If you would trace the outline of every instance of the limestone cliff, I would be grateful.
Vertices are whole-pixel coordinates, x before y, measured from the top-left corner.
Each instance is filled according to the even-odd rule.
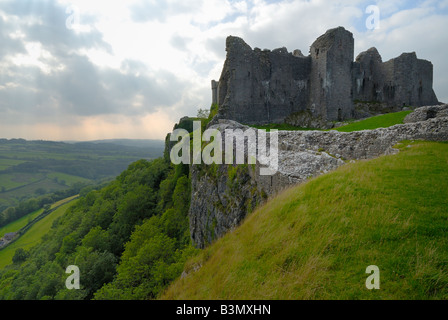
[[[240,224],[247,214],[270,196],[291,185],[305,181],[311,177],[317,176],[333,170],[349,161],[372,158],[398,152],[393,146],[398,142],[404,140],[417,140],[448,141],[448,105],[418,108],[405,119],[407,123],[390,127],[349,133],[333,131],[279,131],[278,171],[273,176],[261,176],[259,172],[260,164],[252,165],[194,165],[190,166],[192,189],[191,204],[189,212],[191,237],[195,245],[202,248]],[[234,121],[217,119],[210,124],[210,128],[215,128],[221,131],[231,128],[243,129],[248,128]]]

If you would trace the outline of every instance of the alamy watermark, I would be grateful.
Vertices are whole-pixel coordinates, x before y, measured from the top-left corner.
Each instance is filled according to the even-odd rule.
[[[81,25],[80,22],[80,11],[78,7],[74,5],[70,6],[66,8],[66,13],[68,16],[66,19],[65,24],[67,29],[72,30],[79,30]]]
[[[268,133],[264,130],[249,128],[244,131],[241,129],[228,129],[224,130],[224,135],[217,129],[207,129],[202,134],[200,121],[194,121],[192,135],[186,129],[175,129],[170,137],[170,141],[177,142],[172,148],[170,152],[170,158],[173,164],[223,164],[250,164],[254,165],[258,163],[261,165],[260,170],[260,175],[266,176],[275,174],[278,170],[278,130],[272,130]],[[204,142],[209,144],[203,146]],[[191,144],[191,135],[193,140]]]
[[[380,10],[378,6],[374,5],[370,5],[366,8],[365,12],[366,14],[370,14],[366,20],[365,23],[367,29],[370,30],[376,30],[380,28]]]
[[[76,290],[80,289],[80,272],[79,267],[74,265],[71,265],[66,268],[66,273],[71,275],[66,279],[66,281],[65,285],[67,289],[71,290],[76,289]]]
[[[366,288],[370,290],[375,289],[379,290],[380,288],[380,272],[379,267],[375,265],[371,265],[366,268],[366,273],[371,275],[366,279]]]

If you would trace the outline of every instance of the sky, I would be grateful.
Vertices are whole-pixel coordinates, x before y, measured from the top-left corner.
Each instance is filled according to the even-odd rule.
[[[395,1],[391,0],[285,0],[281,1],[265,0],[120,0],[0,0],[0,138],[22,138],[30,140],[88,140],[121,138],[134,139],[163,139],[182,116],[196,116],[198,108],[207,109],[211,106],[211,79],[219,80],[225,58],[225,38],[230,35],[242,37],[252,48],[271,49],[286,47],[290,52],[299,48],[306,56],[313,41],[329,29],[342,26],[353,33],[355,41],[355,56],[371,47],[376,47],[385,61],[398,56],[403,52],[416,52],[418,58],[429,60],[434,64],[434,89],[439,101],[448,102],[448,0]]]

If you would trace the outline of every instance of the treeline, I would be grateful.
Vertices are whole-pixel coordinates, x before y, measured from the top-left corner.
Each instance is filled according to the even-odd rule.
[[[82,189],[87,187],[88,184],[78,182],[71,187],[67,189],[58,191],[51,194],[21,202],[18,206],[14,207],[10,207],[4,210],[0,214],[0,228],[23,217],[33,212],[58,201],[80,193]]]
[[[143,140],[139,143],[137,140],[133,145],[124,145],[127,143],[118,141],[116,143],[105,141],[68,143],[51,141],[29,141],[22,139],[0,139],[0,147],[7,157],[10,152],[22,154],[29,159],[33,158],[34,152],[38,152],[34,155],[37,159],[48,154],[53,154],[72,155],[69,157],[78,159],[83,155],[88,157],[93,156],[122,156],[134,158],[156,158],[160,156],[163,151],[164,146],[163,141],[153,141]]]
[[[41,243],[27,251],[18,249],[13,259],[14,263],[0,271],[0,299],[155,299],[167,285],[181,274],[186,259],[197,251],[190,244],[188,213],[190,198],[190,183],[188,166],[181,165],[175,166],[165,159],[160,158],[152,161],[141,160],[132,164],[112,182],[100,190],[93,190],[84,195],[59,218],[55,222],[51,230],[42,239]],[[65,271],[69,265],[77,265],[80,270],[81,290],[68,290],[64,284],[68,276]]]
[[[66,160],[44,159],[29,161],[8,168],[3,171],[3,173],[27,173],[46,172],[50,171],[63,173],[84,178],[94,180],[102,179],[102,178],[115,176],[124,170],[129,164],[129,159],[124,159],[104,160],[98,161],[97,159],[85,160]]]

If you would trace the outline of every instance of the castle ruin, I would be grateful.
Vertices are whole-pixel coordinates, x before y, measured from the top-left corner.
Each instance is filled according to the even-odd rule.
[[[212,102],[219,105],[218,118],[234,120],[246,124],[288,123],[299,126],[321,128],[331,127],[331,123],[357,118],[362,118],[377,113],[399,111],[404,106],[416,107],[439,104],[433,89],[433,66],[431,62],[417,58],[415,53],[405,53],[384,63],[376,48],[372,48],[362,53],[354,60],[354,41],[353,34],[342,27],[329,30],[311,45],[309,56],[304,56],[298,49],[291,53],[285,48],[270,50],[253,49],[240,38],[229,35],[226,41],[227,55],[219,82],[212,80]]]

